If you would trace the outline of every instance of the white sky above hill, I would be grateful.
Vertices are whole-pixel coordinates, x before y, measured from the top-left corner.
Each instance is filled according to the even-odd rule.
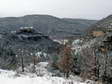
[[[100,19],[105,17],[111,14],[112,14],[112,0],[0,0],[0,17],[15,16],[21,16],[29,14],[47,14],[56,16],[61,17],[78,18],[95,19]]]

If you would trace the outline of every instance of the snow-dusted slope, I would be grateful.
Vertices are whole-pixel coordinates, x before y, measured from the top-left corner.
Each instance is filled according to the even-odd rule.
[[[70,76],[69,79],[67,79],[63,77],[52,77],[52,73],[48,72],[46,68],[46,67],[48,64],[48,62],[41,62],[37,64],[36,69],[37,73],[40,72],[38,73],[43,75],[39,76],[37,74],[29,72],[30,71],[26,71],[23,73],[18,72],[20,73],[17,72],[19,71],[12,71],[4,70],[0,69],[0,84],[94,84],[92,83],[87,83],[89,81],[84,82],[86,83],[80,81],[82,81],[82,79],[80,77],[76,76]],[[28,69],[27,67],[26,69]]]
[[[0,70],[0,84],[85,84],[87,83],[82,83],[78,81],[74,80],[69,80],[59,77],[52,77],[48,76],[42,77],[35,77],[23,76],[17,77],[16,74],[17,76],[16,72],[12,71]]]
[[[87,82],[89,81],[83,82],[81,82],[82,80],[80,77],[76,76],[69,75],[71,76],[67,79],[63,77],[54,77],[53,78],[52,73],[48,72],[46,68],[46,67],[48,64],[48,62],[41,62],[36,65],[36,69],[37,73],[35,74],[36,73],[31,73],[31,72],[26,70],[24,73],[23,73],[16,71],[12,71],[4,70],[0,69],[0,84],[94,84],[92,83],[88,83],[91,81]],[[30,65],[29,67],[31,67]],[[27,67],[26,69],[28,69]]]

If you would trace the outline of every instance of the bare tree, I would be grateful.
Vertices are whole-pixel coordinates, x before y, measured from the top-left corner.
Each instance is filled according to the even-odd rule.
[[[72,52],[71,48],[66,45],[65,45],[61,53],[61,57],[58,63],[58,68],[63,72],[64,72],[66,77],[68,78],[69,76],[69,74],[73,66],[73,58],[71,54],[71,50]]]

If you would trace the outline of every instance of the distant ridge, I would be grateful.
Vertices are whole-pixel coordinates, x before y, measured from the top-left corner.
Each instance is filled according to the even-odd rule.
[[[83,31],[89,27],[91,25],[96,23],[98,21],[94,20],[78,19],[63,18],[59,18],[54,16],[48,15],[38,15],[34,14],[36,15],[28,15],[20,17],[8,17],[0,18],[0,32],[10,32],[10,31],[19,29],[21,27],[30,27],[32,26],[39,31],[46,35],[53,36],[66,36],[75,35],[76,33],[83,34],[85,33]]]

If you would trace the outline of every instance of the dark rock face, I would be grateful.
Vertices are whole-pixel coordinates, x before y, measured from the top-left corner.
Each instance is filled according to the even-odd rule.
[[[101,43],[103,45],[99,45],[99,48],[97,49],[99,49],[96,53],[97,58],[98,62],[98,66],[99,74],[98,72],[99,78],[103,78],[105,80],[110,82],[108,79],[112,78],[112,36],[109,35],[108,37],[107,35]],[[111,83],[107,83],[110,84],[111,84]],[[112,82],[112,80],[110,81]]]
[[[46,61],[49,57],[51,55],[49,54],[56,53],[56,50],[57,52],[60,44],[52,41],[49,37],[44,35],[40,33],[34,29],[30,28],[24,28],[22,29],[21,29],[17,31],[13,31],[10,33],[8,33],[2,36],[0,44],[1,44],[0,62],[2,62],[2,64],[0,64],[0,65],[2,69],[3,64],[2,66],[3,62],[5,64],[9,63],[7,64],[10,64],[3,67],[8,68],[9,65],[13,65],[11,61],[12,61],[16,64],[17,64],[18,67],[21,66],[21,60],[23,60],[24,64],[25,65],[29,65],[27,64],[33,63],[34,60],[33,60],[35,56],[35,61],[42,61],[40,60],[39,60],[38,56],[38,52],[42,52],[47,54],[46,59],[45,57]],[[1,51],[4,50],[4,52]],[[6,58],[4,57],[7,56]],[[43,61],[45,61],[44,59]],[[6,60],[8,61],[5,61]]]

